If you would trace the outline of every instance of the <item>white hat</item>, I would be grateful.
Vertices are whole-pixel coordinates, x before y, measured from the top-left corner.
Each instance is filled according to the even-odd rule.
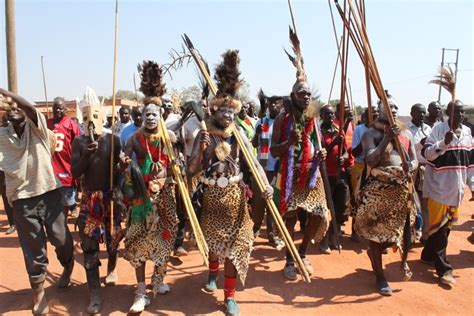
[[[88,86],[87,85],[83,98],[80,103],[79,105],[81,109],[88,106],[101,106],[101,103],[98,98],[94,90]]]

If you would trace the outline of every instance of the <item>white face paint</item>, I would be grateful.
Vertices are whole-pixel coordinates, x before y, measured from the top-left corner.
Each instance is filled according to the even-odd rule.
[[[398,113],[398,106],[393,98],[388,98],[388,102],[392,113],[393,119],[397,119]],[[388,120],[388,115],[385,110],[385,106],[381,103],[380,102],[379,108],[379,112],[380,112],[379,116],[381,120],[386,121]]]
[[[148,130],[155,130],[158,126],[159,121],[161,118],[160,107],[154,104],[150,104],[144,107],[142,118],[143,116],[143,126]]]
[[[234,121],[235,115],[235,109],[232,107],[225,106],[221,106],[215,111],[214,116],[214,121],[218,126],[222,128],[226,128]]]

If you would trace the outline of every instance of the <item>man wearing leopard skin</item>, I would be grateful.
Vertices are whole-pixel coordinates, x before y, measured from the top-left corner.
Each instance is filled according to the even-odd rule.
[[[201,225],[203,233],[209,248],[209,276],[205,289],[210,292],[214,292],[217,288],[217,277],[220,263],[224,263],[225,278],[224,288],[226,315],[239,315],[240,311],[234,297],[237,273],[243,285],[245,281],[254,238],[251,219],[242,174],[242,170],[246,162],[241,154],[242,150],[252,151],[250,143],[241,131],[236,129],[234,120],[241,107],[241,102],[234,98],[240,84],[238,68],[239,59],[238,51],[230,50],[223,54],[224,62],[217,67],[215,77],[218,82],[218,93],[210,105],[211,117],[206,120],[207,130],[201,130],[196,138],[192,154],[188,164],[187,174],[193,176],[203,169],[204,173],[197,190],[202,191],[202,200]],[[266,185],[266,189],[263,193],[264,198],[271,198],[273,191],[267,180],[265,173],[254,155],[250,155]],[[239,148],[234,133],[239,132],[246,148]]]
[[[145,94],[142,127],[127,140],[125,148],[125,157],[122,161],[122,168],[127,169],[126,178],[123,190],[125,195],[130,201],[130,205],[125,236],[125,257],[135,269],[137,284],[134,301],[129,311],[131,313],[141,313],[151,302],[146,292],[145,275],[145,263],[149,260],[155,264],[152,280],[153,294],[159,293],[163,294],[169,291],[169,287],[163,281],[166,271],[168,262],[176,240],[177,226],[179,222],[176,211],[175,181],[172,176],[170,159],[165,149],[164,136],[160,128],[160,122],[163,118],[161,108],[162,102],[161,97],[165,91],[165,85],[161,83],[162,73],[158,64],[152,61],[144,61],[139,70],[142,78],[140,90]],[[167,131],[172,142],[176,142],[176,137],[173,132]],[[130,159],[134,154],[136,158],[136,166]]]
[[[366,165],[366,177],[361,180],[361,186],[355,223],[358,234],[369,241],[369,248],[367,252],[371,262],[376,278],[376,288],[381,295],[388,296],[392,295],[392,290],[386,280],[384,275],[382,263],[382,253],[388,246],[394,246],[400,250],[406,224],[407,214],[410,214],[410,226],[414,225],[415,211],[412,201],[409,176],[411,177],[412,170],[416,170],[418,163],[412,136],[410,132],[403,124],[398,121],[392,127],[388,123],[388,116],[381,102],[379,102],[380,114],[379,118],[374,121],[374,126],[363,135],[362,144]],[[398,108],[395,100],[389,96],[388,101],[394,120],[397,118]],[[395,137],[399,138],[403,153],[399,153],[394,143]],[[407,267],[403,266],[407,277],[412,276]],[[402,165],[401,155],[405,155],[406,163]]]

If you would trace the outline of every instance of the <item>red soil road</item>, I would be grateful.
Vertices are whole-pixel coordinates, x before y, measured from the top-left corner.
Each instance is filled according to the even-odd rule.
[[[392,297],[383,297],[374,292],[374,278],[370,271],[370,264],[365,251],[367,245],[353,242],[345,235],[342,240],[343,249],[341,254],[321,255],[314,245],[309,247],[308,253],[315,272],[309,285],[301,280],[290,282],[283,277],[284,252],[279,252],[266,244],[264,239],[258,238],[251,259],[245,290],[239,285],[236,297],[243,315],[285,315],[346,314],[367,315],[371,314],[402,315],[424,314],[433,315],[474,315],[474,246],[466,240],[473,230],[474,222],[470,215],[474,213],[474,202],[467,202],[471,195],[466,190],[460,222],[451,234],[448,249],[449,259],[453,266],[457,284],[451,289],[440,284],[434,274],[434,269],[419,262],[422,247],[418,244],[409,255],[409,263],[413,273],[412,281],[402,282],[399,254],[390,252],[384,258],[387,278],[395,292]],[[195,249],[188,256],[174,259],[169,263],[166,281],[171,285],[171,292],[163,296],[157,296],[143,314],[148,315],[223,315],[223,272],[220,273],[219,291],[212,295],[201,290],[207,279],[207,272],[198,253]],[[31,292],[16,233],[8,236],[4,234],[8,226],[4,213],[0,217],[0,314],[5,315],[30,315],[32,304]],[[60,290],[53,285],[62,270],[55,256],[53,247],[48,245],[49,264],[46,288],[51,314],[85,314],[88,302],[88,294],[81,251],[76,247],[75,256],[76,263],[72,278],[72,284],[69,288]],[[121,315],[127,312],[133,300],[135,278],[133,268],[121,258],[118,263],[119,284],[114,287],[103,287],[104,304],[102,314]],[[101,277],[106,275],[106,260],[102,260]],[[149,263],[146,270],[149,282],[153,265]],[[101,258],[105,259],[105,248],[101,249]],[[69,223],[72,232],[74,219],[70,218]],[[74,231],[73,236],[77,243],[78,235]],[[350,231],[350,226],[345,226],[346,232]]]

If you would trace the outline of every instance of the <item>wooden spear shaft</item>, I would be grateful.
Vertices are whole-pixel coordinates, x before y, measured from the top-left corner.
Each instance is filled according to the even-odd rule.
[[[118,33],[118,0],[116,0],[115,7],[115,15],[114,38],[114,52],[113,71],[112,110],[111,142],[110,163],[110,192],[112,192],[114,183],[113,179],[114,179],[115,162],[114,157],[115,159],[115,116],[116,94],[116,75],[117,55]],[[110,202],[110,222],[111,232],[113,232],[114,223],[113,219],[114,211],[114,205],[112,199]]]
[[[372,82],[378,91],[379,96],[380,96],[386,112],[389,123],[391,126],[395,124],[395,121],[392,114],[388,101],[388,99],[383,88],[379,72],[377,68],[368,37],[365,28],[365,24],[361,23],[361,22],[355,13],[352,5],[350,0],[348,0],[349,9],[353,13],[355,22],[358,30],[361,35],[361,38],[363,42],[363,47],[365,47],[365,51],[368,58],[369,65],[373,70],[373,74],[376,76]],[[400,139],[396,136],[395,141],[397,149],[403,164],[406,162],[407,158],[405,155],[400,142]]]
[[[335,65],[333,74],[331,84],[331,86],[327,101],[328,105],[330,103],[333,89],[336,75],[338,66],[340,61],[340,48],[342,41],[342,36],[337,46],[338,48],[338,52]]]
[[[209,265],[208,255],[209,249],[201,229],[193,207],[189,195],[187,188],[184,183],[180,168],[176,164],[172,164],[171,168],[175,179],[177,183],[178,189],[185,205],[185,208],[190,218],[190,222],[196,238],[196,242],[199,251],[204,261],[204,265],[207,266]],[[162,140],[164,144],[169,157],[170,161],[175,161],[176,159],[174,152],[168,133],[164,120],[160,118],[160,127],[162,136]]]
[[[41,62],[42,72],[43,82],[45,98],[46,106],[46,119],[50,118],[49,117],[49,106],[47,92],[46,82],[45,75],[43,59],[43,56],[41,56]]]
[[[373,114],[371,98],[371,93],[370,76],[368,64],[368,57],[366,53],[365,56],[365,66],[364,64],[365,72],[366,89],[367,97],[367,122],[369,126],[372,124],[373,118]],[[360,15],[365,26],[366,27],[365,3],[365,1],[364,0],[360,0],[360,5],[356,8],[358,8],[359,15]],[[357,6],[357,1],[356,4]]]

